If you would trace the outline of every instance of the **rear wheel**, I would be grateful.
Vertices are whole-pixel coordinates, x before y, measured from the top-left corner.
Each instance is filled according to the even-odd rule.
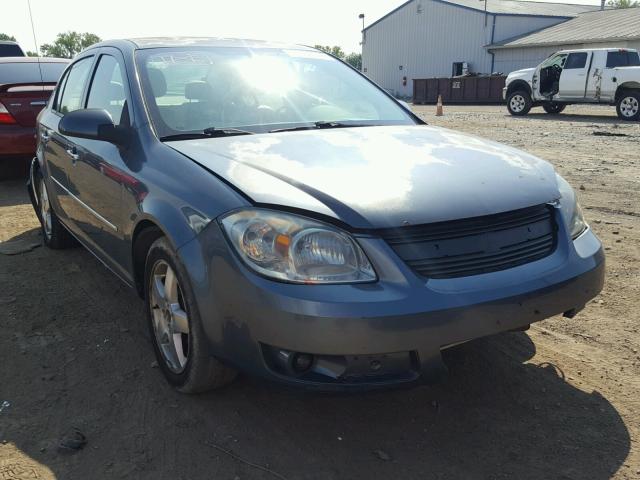
[[[617,116],[623,120],[632,121],[640,119],[640,92],[632,91],[624,92],[620,95],[616,104]]]
[[[526,115],[530,110],[532,106],[532,101],[530,96],[527,92],[523,91],[515,91],[510,94],[507,99],[507,106],[508,110],[511,115],[519,116]]]
[[[551,102],[543,104],[543,108],[547,114],[558,114],[562,112],[566,108],[565,104],[553,102]]]
[[[229,383],[235,378],[236,372],[223,364],[209,354],[208,344],[204,333],[193,293],[185,270],[167,239],[162,236],[152,244],[148,253],[145,268],[145,293],[147,318],[154,349],[158,363],[166,378],[175,388],[184,393],[198,393],[214,389]]]
[[[73,237],[60,222],[51,205],[49,196],[44,177],[39,170],[35,177],[35,183],[34,187],[37,198],[37,204],[35,207],[36,213],[40,221],[44,242],[49,247],[53,249],[62,249],[74,246],[76,242]]]

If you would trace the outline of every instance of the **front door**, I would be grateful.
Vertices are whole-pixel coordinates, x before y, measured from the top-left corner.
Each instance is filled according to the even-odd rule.
[[[573,52],[568,55],[560,76],[558,99],[584,99],[587,83],[587,75],[590,63],[590,52]]]

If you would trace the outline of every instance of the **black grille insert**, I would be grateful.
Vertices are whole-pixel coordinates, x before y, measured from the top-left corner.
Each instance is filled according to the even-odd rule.
[[[450,278],[467,276],[507,269],[546,257],[554,251],[556,244],[556,227],[553,215],[554,208],[545,204],[504,213],[466,219],[382,230],[378,232],[399,256],[419,275],[430,278]]]

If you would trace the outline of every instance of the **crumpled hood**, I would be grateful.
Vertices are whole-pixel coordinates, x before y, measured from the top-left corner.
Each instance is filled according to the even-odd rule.
[[[509,73],[507,77],[507,83],[512,80],[520,78],[525,80],[533,78],[533,76],[536,70],[536,67],[532,68],[528,68],[522,69],[515,71]]]
[[[323,130],[315,130],[168,142],[169,146],[189,157],[236,187],[257,204],[282,206],[311,211],[336,218],[356,228],[374,228],[426,223],[492,214],[540,204],[560,198],[554,170],[549,163],[514,148],[445,129],[428,126],[381,126]]]

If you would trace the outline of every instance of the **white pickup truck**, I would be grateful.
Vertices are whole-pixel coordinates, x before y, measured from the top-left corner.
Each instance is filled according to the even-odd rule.
[[[526,115],[534,106],[542,106],[547,113],[554,114],[562,112],[566,105],[581,103],[595,103],[615,105],[619,117],[624,120],[640,120],[640,58],[637,50],[629,49],[611,48],[602,49],[563,50],[552,55],[535,68],[530,68],[511,72],[507,77],[503,95],[509,111],[512,115]]]

